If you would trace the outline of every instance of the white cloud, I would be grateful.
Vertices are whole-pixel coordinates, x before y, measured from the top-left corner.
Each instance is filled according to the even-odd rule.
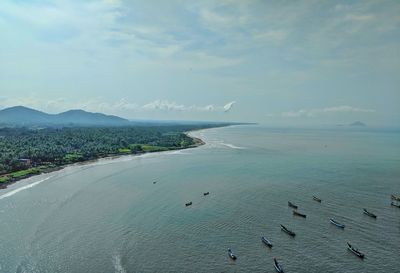
[[[228,103],[223,106],[216,106],[212,104],[203,106],[193,105],[186,105],[167,100],[157,100],[141,105],[129,101],[124,98],[114,102],[106,102],[100,98],[96,98],[84,101],[72,102],[64,98],[59,98],[48,100],[41,100],[34,96],[27,96],[29,97],[14,98],[10,99],[4,97],[0,97],[0,109],[20,105],[54,113],[72,109],[82,109],[87,111],[108,113],[125,112],[156,111],[173,111],[208,112],[228,112],[236,102],[234,101]]]
[[[187,106],[182,104],[180,104],[166,100],[156,100],[152,102],[151,102],[140,107],[140,109],[149,110],[173,111],[181,111],[204,112],[226,112],[230,111],[232,107],[236,102],[234,101],[230,102],[223,106],[215,106],[211,104],[209,105],[203,106],[191,105]]]
[[[187,109],[187,107],[186,106],[165,100],[156,100],[154,101],[149,103],[142,106],[142,109],[149,110],[156,110],[179,111],[183,111]]]
[[[290,111],[281,113],[281,116],[287,118],[309,117],[313,117],[326,113],[373,113],[377,111],[373,109],[367,109],[349,106],[347,105],[342,105],[340,106],[336,106],[323,108],[307,109],[302,109],[295,111]]]
[[[225,105],[224,104],[223,110],[224,108],[224,112],[227,112],[231,110],[233,106],[233,105],[237,102],[234,101],[230,102]]]

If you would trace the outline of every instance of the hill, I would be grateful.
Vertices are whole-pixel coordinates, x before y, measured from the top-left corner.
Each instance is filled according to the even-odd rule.
[[[0,110],[0,124],[16,126],[67,126],[71,125],[86,126],[117,126],[128,125],[129,121],[126,119],[111,115],[107,115],[100,113],[94,113],[81,110],[71,110],[57,114],[50,114],[26,107],[22,106],[16,106]]]

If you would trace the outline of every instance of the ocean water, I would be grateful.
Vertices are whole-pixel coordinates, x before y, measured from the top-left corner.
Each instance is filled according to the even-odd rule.
[[[0,272],[9,273],[15,272],[66,273],[97,272],[274,272],[273,257],[277,258],[286,272],[306,273],[319,272],[400,272],[400,209],[390,206],[390,193],[400,194],[400,133],[395,131],[343,129],[328,130],[304,129],[275,129],[258,126],[235,126],[201,131],[191,133],[208,142],[203,147],[188,150],[102,160],[89,164],[72,166],[58,172],[35,177],[20,182],[0,192]],[[306,219],[293,216],[287,201],[295,203],[307,215]],[[367,256],[363,261],[345,248],[348,240]],[[296,232],[296,237],[292,238],[280,230],[280,223]],[[261,235],[269,238],[274,245],[271,250],[260,242]],[[343,231],[329,223],[332,217],[347,227]],[[361,212],[364,207],[378,215],[377,219],[370,218]],[[235,261],[229,260],[227,248],[232,249],[239,258]],[[320,197],[323,203],[312,201],[313,195]],[[187,201],[193,201],[193,206],[185,207]],[[205,191],[211,192],[209,196],[202,196]]]

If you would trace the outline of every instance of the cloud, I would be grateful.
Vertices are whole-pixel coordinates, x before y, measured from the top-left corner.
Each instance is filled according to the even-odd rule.
[[[176,102],[171,102],[167,100],[156,100],[154,101],[149,103],[142,106],[142,109],[149,110],[154,110],[173,111],[182,111],[187,110],[187,107],[183,105],[175,103]]]
[[[232,109],[233,105],[237,102],[233,101],[231,102],[230,102],[225,105],[224,104],[223,110],[224,108],[224,112],[228,112]]]
[[[230,102],[223,106],[216,106],[212,104],[203,106],[193,105],[186,105],[167,100],[157,100],[141,105],[131,102],[124,98],[114,102],[107,102],[100,98],[96,98],[74,102],[69,101],[64,98],[59,98],[48,100],[41,100],[34,96],[26,96],[28,97],[14,98],[0,97],[0,109],[17,105],[21,105],[55,113],[71,109],[83,109],[89,111],[95,112],[114,113],[123,111],[128,112],[155,111],[169,111],[206,112],[226,112],[230,111],[235,101]]]
[[[211,104],[210,105],[202,106],[192,105],[188,106],[174,102],[173,102],[166,100],[156,100],[152,102],[151,102],[140,107],[140,109],[146,110],[150,110],[173,111],[181,111],[204,112],[226,112],[230,111],[232,107],[236,102],[234,101],[230,102],[223,106],[215,106]]]
[[[315,117],[322,114],[329,113],[373,113],[377,111],[373,109],[367,109],[354,107],[346,105],[342,105],[340,106],[328,107],[324,108],[306,109],[302,109],[295,111],[282,112],[281,117],[288,118],[309,117]]]

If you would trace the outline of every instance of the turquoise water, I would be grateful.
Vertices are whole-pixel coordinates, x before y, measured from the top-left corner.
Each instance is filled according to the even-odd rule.
[[[239,126],[201,131],[192,133],[206,141],[207,145],[195,149],[166,153],[99,161],[93,164],[68,167],[64,170],[19,182],[0,194],[0,272],[61,272],[274,272],[273,257],[277,257],[286,272],[397,272],[400,267],[400,209],[390,206],[390,193],[400,194],[400,132],[390,131],[273,129],[256,126]],[[299,206],[299,210],[307,215],[306,219],[294,217],[286,204],[289,200]],[[363,261],[346,249],[346,241],[350,241],[367,256]],[[298,233],[294,239],[280,230],[281,223]],[[275,244],[272,249],[266,248],[259,240],[263,234]],[[364,206],[379,216],[376,220],[362,214]],[[342,230],[329,223],[331,217],[347,226]],[[227,248],[232,248],[238,258],[235,262],[228,258]],[[314,194],[323,200],[321,204],[311,200]],[[188,200],[194,203],[189,208],[184,205]],[[210,196],[202,196],[205,191],[210,191]]]

